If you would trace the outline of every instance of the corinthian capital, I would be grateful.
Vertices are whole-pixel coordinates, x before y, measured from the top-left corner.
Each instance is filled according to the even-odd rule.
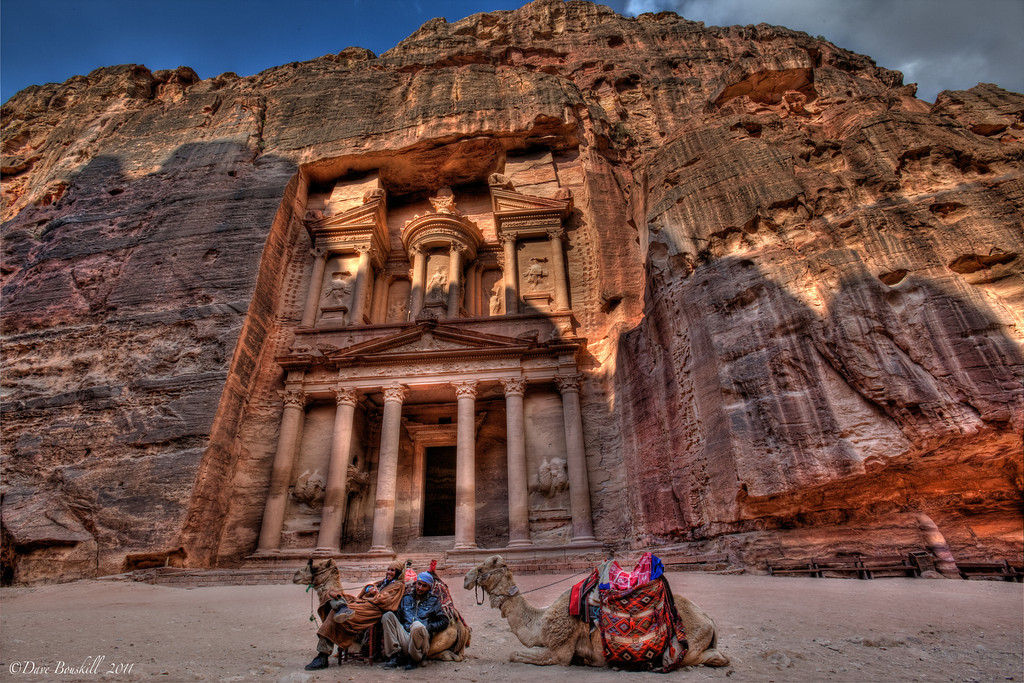
[[[308,400],[306,394],[300,390],[291,389],[281,393],[285,407],[304,408]]]
[[[503,232],[499,237],[500,242],[504,245],[509,244],[515,245],[518,238],[518,234],[514,232]]]
[[[576,374],[575,375],[563,376],[558,376],[554,378],[557,385],[561,393],[574,392],[579,394],[581,386],[582,375]]]
[[[506,396],[524,396],[527,384],[526,378],[507,378],[500,380],[504,388],[504,392]]]
[[[356,389],[349,387],[340,387],[333,390],[337,406],[346,405],[356,405],[358,398]]]
[[[463,381],[455,381],[451,382],[452,386],[456,388],[456,395],[458,399],[467,398],[476,399],[478,380],[465,380]]]
[[[402,403],[408,395],[408,389],[400,384],[393,384],[383,388],[384,399],[385,403],[392,402]]]

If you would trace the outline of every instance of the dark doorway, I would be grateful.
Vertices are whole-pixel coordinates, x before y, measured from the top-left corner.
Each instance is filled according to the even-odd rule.
[[[451,446],[426,447],[426,462],[423,527],[422,536],[450,536],[455,534],[455,492],[456,470],[456,446]]]

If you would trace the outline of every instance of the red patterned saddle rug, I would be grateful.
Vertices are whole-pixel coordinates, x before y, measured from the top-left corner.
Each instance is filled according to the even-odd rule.
[[[598,624],[602,637],[604,654],[607,665],[632,668],[656,668],[666,671],[675,667],[685,653],[685,633],[681,622],[677,616],[671,595],[664,580],[659,579],[630,590],[618,590],[610,589],[601,591],[601,608]]]

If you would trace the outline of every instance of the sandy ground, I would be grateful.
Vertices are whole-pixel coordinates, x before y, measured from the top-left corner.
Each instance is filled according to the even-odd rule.
[[[315,625],[309,621],[310,600],[301,585],[180,589],[117,581],[88,581],[56,586],[0,590],[0,681],[260,681],[294,683],[349,681],[462,681],[494,683],[505,681],[665,681],[664,675],[577,667],[542,667],[508,662],[510,652],[521,647],[496,609],[477,605],[458,579],[450,578],[456,603],[475,631],[464,663],[435,662],[411,672],[391,671],[359,663],[332,664],[325,672],[302,671],[315,652]],[[727,668],[685,668],[666,676],[678,681],[1024,681],[1024,584],[984,581],[905,579],[817,579],[796,577],[724,576],[693,572],[668,575],[674,590],[691,598],[717,620],[720,649],[733,660]],[[571,584],[566,582],[531,592],[527,597],[536,605],[547,604]],[[517,582],[524,592],[566,578],[558,575],[520,576]],[[68,668],[83,668],[83,673],[67,673]]]

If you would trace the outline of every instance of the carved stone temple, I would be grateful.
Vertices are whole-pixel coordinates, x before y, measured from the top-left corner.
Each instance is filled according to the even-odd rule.
[[[360,178],[329,183],[308,195],[304,242],[289,264],[290,303],[301,309],[301,318],[280,330],[292,339],[287,351],[273,359],[284,382],[281,420],[254,558],[349,553],[392,555],[425,540],[436,550],[570,545],[573,549],[600,548],[594,535],[580,394],[588,340],[577,335],[571,296],[573,284],[565,246],[566,225],[573,217],[572,191],[559,188],[549,196],[517,192],[510,178],[495,173],[484,183],[455,192],[446,186],[426,197],[392,203],[375,172]]]

